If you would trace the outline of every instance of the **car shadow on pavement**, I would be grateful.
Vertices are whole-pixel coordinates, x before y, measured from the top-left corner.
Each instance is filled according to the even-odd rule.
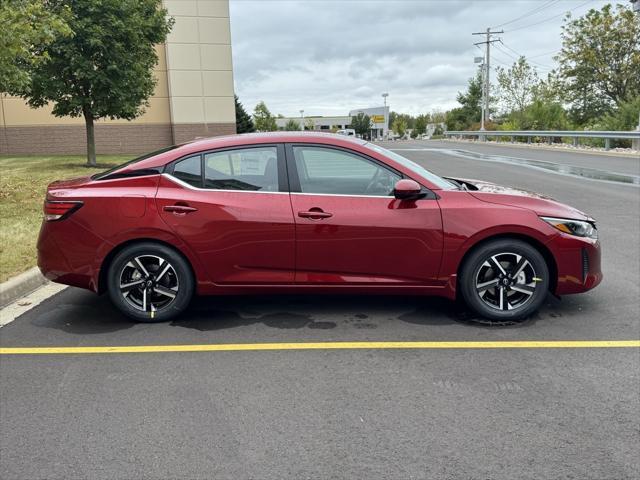
[[[54,329],[69,333],[78,335],[111,333],[131,328],[136,325],[115,309],[110,302],[108,296],[104,295],[100,296],[80,289],[70,288],[52,297],[25,314],[30,319],[30,324],[37,327]]]
[[[536,321],[536,315],[521,322],[492,323],[482,320],[467,309],[463,304],[436,297],[375,296],[289,295],[261,296],[197,297],[182,317],[171,322],[172,326],[196,329],[202,331],[214,331],[258,324],[281,329],[331,329],[339,326],[346,326],[356,329],[377,329],[382,322],[399,320],[410,324],[428,326],[463,324],[479,327],[520,327],[531,324]]]
[[[418,326],[442,326],[460,324],[478,328],[517,328],[530,327],[540,320],[555,321],[565,313],[571,315],[572,308],[563,308],[559,301],[550,296],[540,312],[521,322],[491,323],[478,318],[461,303],[435,297],[399,296],[313,295],[270,295],[266,296],[232,296],[196,297],[187,311],[179,318],[169,322],[170,326],[206,331],[216,331],[261,324],[270,328],[285,329],[309,329],[328,330],[338,327],[361,330],[376,329],[385,324],[399,321]],[[49,328],[76,335],[111,333],[132,328],[139,324],[128,319],[114,308],[106,295],[100,296],[79,289],[69,288],[25,314],[29,324],[41,328]],[[154,328],[152,323],[147,328]]]

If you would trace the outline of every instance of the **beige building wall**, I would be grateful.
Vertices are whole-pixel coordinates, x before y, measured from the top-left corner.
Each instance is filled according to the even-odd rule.
[[[156,46],[159,61],[154,71],[157,81],[157,86],[143,114],[133,121],[104,119],[96,122],[96,147],[98,153],[142,153],[199,137],[235,133],[235,113],[228,0],[165,0],[165,5],[171,16],[175,18],[175,25],[165,44]],[[56,117],[51,114],[52,106],[35,109],[28,107],[22,98],[0,95],[0,154],[83,154],[86,150],[86,140],[83,117]]]
[[[200,136],[208,136],[235,131],[235,110],[232,66],[231,39],[228,1],[206,0],[164,0],[164,4],[176,22],[172,31],[169,35],[165,46],[171,121],[173,125],[176,142]]]

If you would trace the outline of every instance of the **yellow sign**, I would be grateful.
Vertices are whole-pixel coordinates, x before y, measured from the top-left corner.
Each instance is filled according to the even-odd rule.
[[[384,123],[385,119],[385,116],[383,115],[372,115],[370,118],[373,123]]]

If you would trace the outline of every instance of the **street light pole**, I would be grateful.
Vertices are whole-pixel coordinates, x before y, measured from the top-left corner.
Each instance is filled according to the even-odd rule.
[[[300,111],[301,119],[301,131],[304,131],[304,110],[301,109]]]
[[[382,95],[384,103],[384,113],[385,121],[383,130],[382,134],[383,136],[383,140],[387,136],[388,124],[387,103],[387,97],[389,96],[388,92],[383,92]]]

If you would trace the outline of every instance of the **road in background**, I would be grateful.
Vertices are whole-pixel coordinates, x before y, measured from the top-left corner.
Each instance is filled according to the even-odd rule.
[[[574,151],[549,147],[539,147],[514,144],[498,145],[494,143],[490,143],[463,141],[448,141],[430,140],[428,141],[386,142],[382,144],[387,148],[418,148],[422,147],[444,149],[459,149],[491,155],[500,155],[552,162],[559,164],[574,165],[583,167],[607,170],[613,172],[640,175],[640,155],[607,153],[600,151],[581,150],[577,149]]]
[[[637,348],[616,349],[464,350],[366,350],[112,354],[108,355],[0,356],[0,477],[9,478],[487,478],[495,479],[534,478],[632,479],[640,476],[638,428],[640,352]],[[384,341],[625,340],[640,338],[640,187],[590,180],[514,165],[451,156],[437,148],[481,149],[490,147],[444,142],[395,142],[390,148],[427,148],[398,152],[442,175],[485,180],[544,193],[595,216],[603,246],[604,282],[592,292],[557,300],[550,297],[538,314],[518,326],[494,328],[469,324],[470,312],[445,300],[408,297],[237,297],[197,299],[183,319],[165,324],[132,324],[117,313],[105,298],[70,287],[0,330],[0,346],[152,345],[273,342]],[[548,160],[596,168],[615,160],[615,170],[635,175],[637,159],[493,147],[495,154]]]

